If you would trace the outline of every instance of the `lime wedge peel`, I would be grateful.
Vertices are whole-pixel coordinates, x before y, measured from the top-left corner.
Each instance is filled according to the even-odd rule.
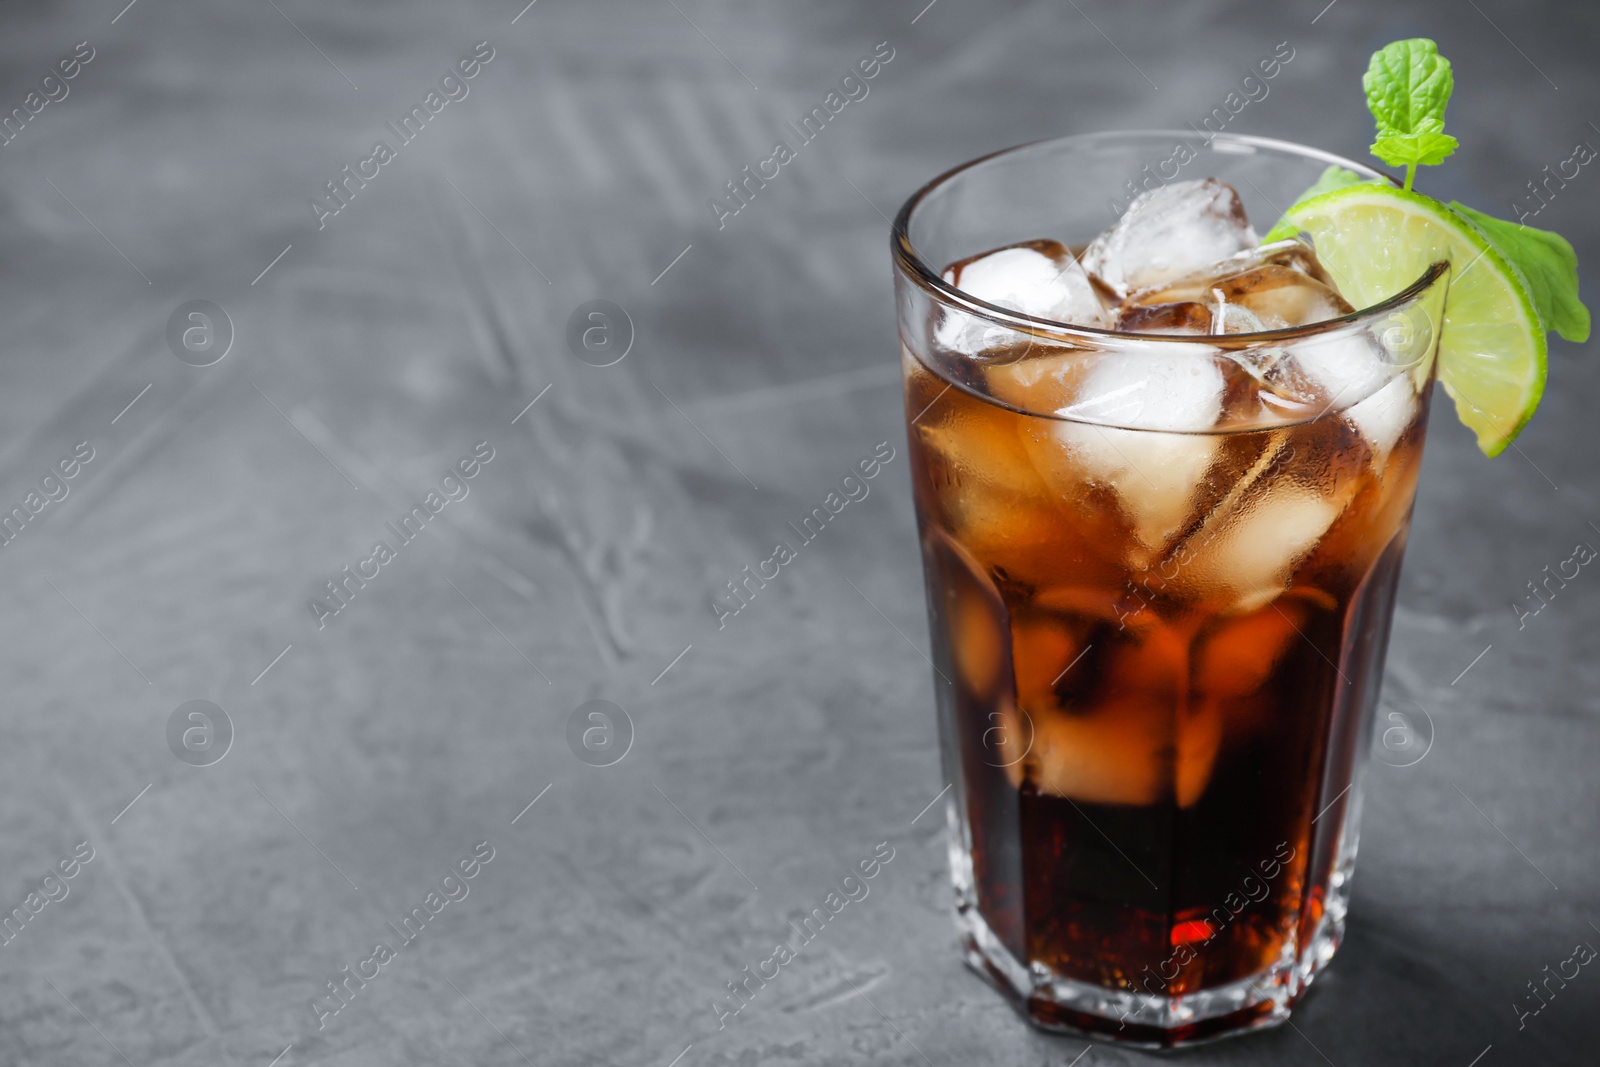
[[[1501,254],[1466,220],[1431,198],[1390,186],[1367,183],[1341,188],[1295,204],[1286,215],[1288,221],[1311,236],[1320,260],[1355,307],[1368,308],[1403,290],[1438,260],[1452,263],[1439,343],[1439,378],[1454,401],[1459,420],[1476,434],[1480,449],[1491,458],[1505,449],[1530,419],[1541,398],[1547,374],[1547,345],[1544,331],[1525,282]]]

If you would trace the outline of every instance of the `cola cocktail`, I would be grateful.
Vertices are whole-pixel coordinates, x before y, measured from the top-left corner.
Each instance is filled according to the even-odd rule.
[[[1439,263],[1393,299],[1357,312],[1303,242],[1261,243],[1247,216],[1271,218],[1334,159],[1309,149],[1244,137],[1116,133],[1046,142],[989,156],[939,178],[910,199],[895,224],[894,243],[911,465],[926,574],[959,929],[968,960],[1040,1024],[1166,1047],[1278,1022],[1339,945],[1356,845],[1362,772],[1419,467],[1448,266]],[[1170,181],[1145,164],[1189,156]]]

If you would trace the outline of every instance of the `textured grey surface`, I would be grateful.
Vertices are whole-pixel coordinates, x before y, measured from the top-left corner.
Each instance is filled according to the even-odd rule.
[[[1283,6],[936,2],[801,5],[706,3],[360,3],[8,3],[0,14],[0,109],[10,110],[82,39],[96,55],[0,154],[5,386],[0,392],[0,499],[8,508],[81,440],[96,456],[6,549],[0,732],[0,911],[17,906],[83,840],[95,856],[0,952],[0,1065],[524,1064],[1073,1063],[1086,1042],[1033,1033],[957,960],[937,813],[912,821],[941,789],[897,379],[884,215],[930,175],[981,152],[1045,135],[1197,121],[1283,40],[1296,57],[1230,128],[1362,154],[1368,132],[1355,81],[1369,50],[1398,35],[1433,34],[1459,71],[1450,124],[1464,145],[1429,188],[1498,213],[1595,129],[1597,14],[1575,6],[1300,0]],[[1591,353],[1557,342],[1546,404],[1513,453],[1487,462],[1443,409],[1435,420],[1395,629],[1384,710],[1431,716],[1434,747],[1415,767],[1373,766],[1350,931],[1339,960],[1286,1028],[1184,1054],[1195,1064],[1592,1063],[1600,977],[1585,970],[1519,1031],[1514,1003],[1596,931],[1600,580],[1586,570],[1520,631],[1510,604],[1581,539],[1600,546],[1595,407],[1600,381]],[[883,40],[895,56],[857,101],[721,231],[705,203]],[[899,450],[882,477],[721,631],[707,604],[883,440]],[[483,39],[495,58],[319,232],[307,202]],[[324,628],[306,605],[481,440],[495,459]],[[710,1005],[881,841],[895,859],[725,1030]],[[482,840],[495,858],[322,1029],[310,1004],[345,965],[354,966]],[[566,351],[568,314],[595,297],[626,308],[637,335],[624,361],[597,369]],[[237,338],[216,366],[186,367],[167,348],[168,315],[198,297],[225,307]],[[612,767],[586,766],[565,740],[572,709],[598,697],[629,712],[633,747]],[[220,763],[190,767],[168,751],[167,720],[194,698],[224,707],[237,735]],[[1589,167],[1537,217],[1600,263]],[[1145,1054],[1096,1045],[1081,1063],[1142,1063]]]

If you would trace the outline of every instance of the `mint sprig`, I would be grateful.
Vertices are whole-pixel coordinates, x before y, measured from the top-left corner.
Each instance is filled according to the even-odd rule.
[[[1393,166],[1406,166],[1405,190],[1410,191],[1418,165],[1437,165],[1454,152],[1459,142],[1443,132],[1445,111],[1454,88],[1450,62],[1439,54],[1435,42],[1421,37],[1393,42],[1373,55],[1363,81],[1369,109],[1377,122],[1378,136],[1370,149],[1373,155]]]
[[[1435,42],[1422,37],[1393,42],[1374,53],[1362,81],[1369,107],[1376,121],[1378,136],[1370,151],[1391,166],[1406,166],[1405,190],[1411,190],[1418,165],[1437,165],[1455,151],[1458,140],[1444,133],[1445,111],[1453,91],[1452,64],[1438,52]],[[1501,220],[1454,201],[1448,207],[1475,228],[1508,261],[1521,280],[1544,328],[1577,343],[1588,338],[1591,316],[1578,297],[1577,259],[1569,242],[1555,233]]]
[[[1416,38],[1393,42],[1373,54],[1362,84],[1377,127],[1377,137],[1370,151],[1388,165],[1406,167],[1405,190],[1411,191],[1417,166],[1439,164],[1456,150],[1458,140],[1443,132],[1445,111],[1453,91],[1452,66],[1430,39]],[[1482,235],[1512,267],[1545,329],[1578,344],[1588,339],[1591,315],[1578,296],[1577,257],[1568,241],[1552,232],[1502,220],[1453,201],[1446,207]],[[1294,236],[1300,231],[1287,219],[1311,198],[1363,181],[1359,174],[1331,165],[1266,235],[1264,244]]]

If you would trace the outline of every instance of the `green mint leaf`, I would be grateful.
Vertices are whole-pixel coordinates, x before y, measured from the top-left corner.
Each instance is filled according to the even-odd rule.
[[[1363,81],[1369,107],[1376,121],[1380,136],[1443,132],[1444,114],[1453,89],[1453,78],[1449,61],[1439,54],[1435,42],[1424,37],[1393,42],[1373,55]]]
[[[1366,180],[1356,173],[1336,165],[1329,165],[1316,181],[1299,196],[1289,210],[1290,214],[1302,204],[1316,196]],[[1288,212],[1264,236],[1262,243],[1266,244],[1295,237],[1299,232],[1299,228],[1288,221]]]
[[[1458,145],[1457,139],[1449,135],[1436,132],[1406,134],[1389,134],[1380,136],[1370,149],[1374,156],[1393,166],[1437,165],[1453,153]]]
[[[1377,157],[1392,165],[1406,166],[1405,190],[1411,190],[1417,165],[1436,165],[1453,152],[1458,142],[1443,133],[1444,114],[1453,89],[1453,78],[1449,61],[1439,55],[1436,44],[1427,38],[1415,38],[1393,42],[1372,55],[1363,83],[1369,107],[1377,123],[1378,138],[1371,150]]]
[[[1516,270],[1526,287],[1543,326],[1570,341],[1580,343],[1588,339],[1590,329],[1590,313],[1578,296],[1577,257],[1570,243],[1558,234],[1498,219],[1453,201],[1448,206],[1475,227]]]

